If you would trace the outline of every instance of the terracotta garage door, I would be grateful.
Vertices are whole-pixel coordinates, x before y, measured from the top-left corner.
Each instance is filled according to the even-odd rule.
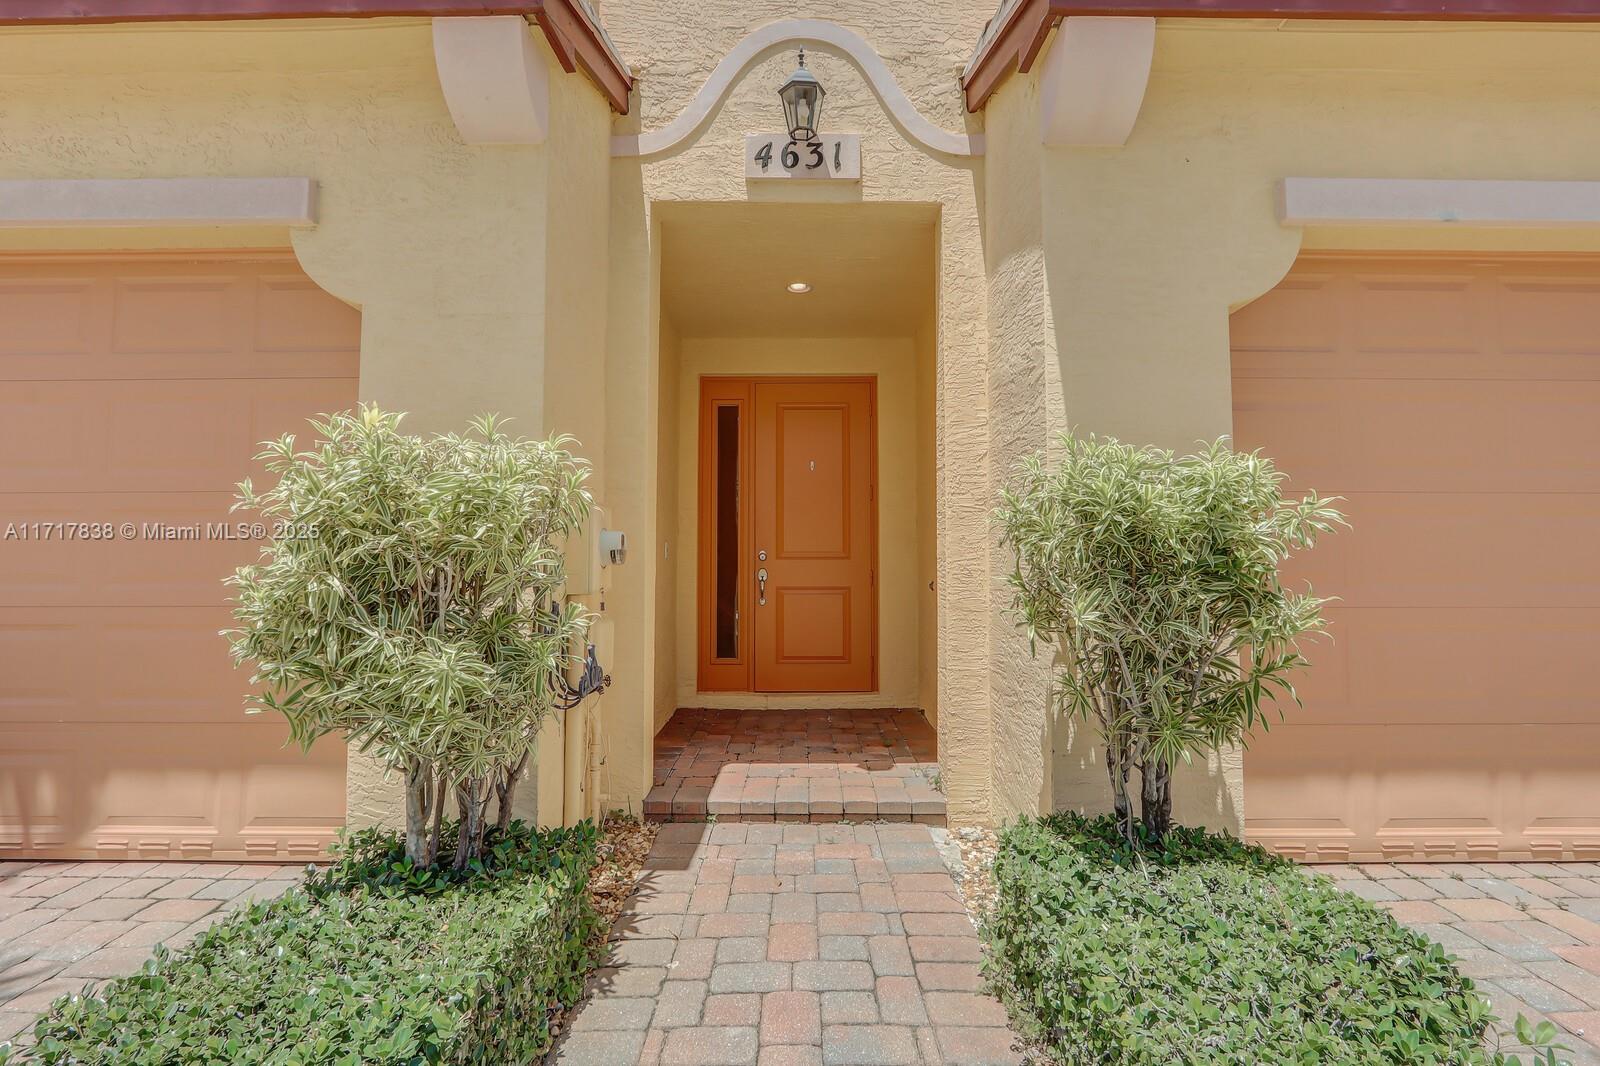
[[[234,483],[252,473],[257,441],[304,429],[306,417],[355,403],[359,314],[316,287],[290,259],[208,260],[70,258],[0,262],[0,855],[292,860],[320,851],[343,820],[345,752],[339,743],[323,742],[308,756],[289,746],[281,719],[243,713],[248,672],[233,669],[220,630],[231,622],[221,578],[256,555],[256,545],[210,526],[243,518],[228,513]]]
[[[1300,487],[1344,496],[1352,528],[1327,540],[1294,571],[1323,594],[1343,598],[1327,610],[1333,640],[1311,648],[1312,667],[1299,684],[1306,705],[1255,743],[1246,755],[1247,828],[1255,838],[1293,855],[1321,859],[1427,856],[1480,858],[1600,856],[1600,691],[1593,668],[1600,655],[1600,265],[1575,261],[1353,260],[1303,260],[1277,289],[1232,316],[1234,408],[1238,444],[1272,454]]]

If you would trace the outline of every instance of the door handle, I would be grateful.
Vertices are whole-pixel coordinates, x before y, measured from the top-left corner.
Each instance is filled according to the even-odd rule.
[[[757,571],[758,591],[758,604],[764,606],[766,603],[765,590],[765,586],[768,576],[767,568],[763,567]]]

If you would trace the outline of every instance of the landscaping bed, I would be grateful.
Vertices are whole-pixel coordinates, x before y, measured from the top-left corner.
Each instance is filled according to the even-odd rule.
[[[587,890],[598,844],[593,825],[535,832],[515,822],[503,836],[491,829],[484,860],[457,874],[441,867],[419,871],[405,861],[402,839],[372,830],[351,837],[340,859],[279,900],[249,906],[205,932],[181,955],[158,954],[139,975],[107,982],[95,996],[59,1000],[41,1021],[30,1056],[45,1063],[139,1064],[260,1063],[284,1064],[523,1063],[536,1060],[552,1045],[552,1025],[581,995],[586,974],[595,960],[601,920]]]
[[[1439,946],[1398,924],[1384,912],[1287,860],[1203,830],[1173,828],[1162,844],[1126,845],[1113,818],[1091,819],[1065,814],[1021,822],[1003,831],[993,868],[997,902],[985,926],[991,950],[988,972],[1019,1028],[1047,1056],[1061,1063],[1490,1063],[1514,1061],[1481,1047],[1492,1013]],[[1550,1033],[1522,1032],[1523,1042],[1548,1044]],[[1554,1061],[1547,1047],[1523,1061]]]

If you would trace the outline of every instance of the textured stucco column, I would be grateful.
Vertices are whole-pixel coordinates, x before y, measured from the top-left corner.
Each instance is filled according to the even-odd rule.
[[[987,381],[984,274],[981,269],[981,226],[976,218],[951,212],[942,218],[940,257],[940,313],[936,374],[937,689],[940,709],[937,719],[939,762],[950,824],[991,824],[993,807],[993,705],[989,688],[990,509],[992,504],[988,463],[991,430]]]
[[[1065,403],[1058,370],[1044,254],[1037,85],[1033,78],[1014,78],[991,98],[987,110],[985,256],[988,285],[989,498],[993,508],[1023,456],[1048,449],[1065,426]],[[1050,808],[1051,656],[1047,647],[1034,654],[1010,609],[1011,592],[1006,578],[1013,568],[1013,553],[999,544],[995,524],[987,531],[992,541],[987,588],[990,692],[992,706],[993,818],[997,823]]]

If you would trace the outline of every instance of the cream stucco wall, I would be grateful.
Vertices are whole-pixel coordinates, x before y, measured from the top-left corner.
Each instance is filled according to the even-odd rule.
[[[912,339],[916,370],[916,432],[915,449],[918,460],[916,487],[917,525],[917,567],[915,592],[917,607],[918,706],[937,729],[940,710],[938,673],[939,653],[937,491],[937,412],[938,310],[931,305]],[[929,261],[930,276],[937,272],[937,261]]]
[[[656,527],[660,399],[660,221],[654,210],[659,202],[780,200],[925,203],[938,209],[936,372],[932,388],[938,431],[931,469],[936,470],[937,589],[937,685],[906,682],[911,696],[936,687],[941,706],[963,710],[939,715],[942,776],[956,823],[990,819],[990,722],[986,644],[989,622],[989,481],[987,470],[965,457],[987,454],[989,427],[984,355],[986,294],[980,221],[981,165],[972,160],[930,156],[895,130],[857,70],[836,56],[812,49],[807,62],[828,87],[825,127],[862,135],[863,178],[859,186],[758,185],[743,180],[743,135],[777,129],[781,120],[774,92],[795,65],[791,51],[759,63],[732,89],[721,111],[695,140],[656,160],[618,158],[612,162],[611,289],[607,354],[613,375],[606,459],[641,473],[642,496],[624,503],[612,492],[623,528],[656,548],[628,577],[617,598],[619,674],[655,677],[654,658],[662,653],[648,624],[625,630],[624,611],[652,616],[663,531]],[[608,31],[638,77],[635,111],[615,123],[617,133],[660,128],[685,108],[718,61],[754,27],[797,15],[790,4],[718,0],[687,9],[665,0],[609,0],[604,9]],[[825,0],[805,10],[804,17],[836,21],[860,34],[882,54],[904,90],[926,117],[950,130],[978,129],[982,119],[964,113],[957,74],[989,13],[983,6],[948,1],[915,11],[859,0]],[[637,803],[649,785],[650,737],[630,734],[627,748],[609,748],[606,787],[613,804]],[[649,684],[625,690],[621,683],[614,695],[619,720],[654,722]],[[679,623],[677,657],[682,661],[685,632]],[[680,465],[678,510],[684,508]],[[685,615],[680,581],[678,617]]]
[[[597,487],[604,490],[602,398],[597,390],[605,320],[605,242],[609,109],[586,80],[562,75],[551,57],[550,141],[542,146],[472,147],[461,141],[447,112],[434,68],[430,23],[417,19],[82,27],[0,31],[0,178],[306,176],[319,183],[319,224],[299,231],[253,229],[72,231],[0,230],[0,250],[292,246],[312,279],[362,311],[360,395],[409,414],[408,428],[424,431],[456,428],[488,409],[511,416],[522,433],[543,433],[546,393],[564,405],[554,427],[576,432],[597,462]],[[351,753],[348,820],[359,825],[399,816],[398,787],[371,759]],[[522,789],[522,809],[530,810],[538,787]],[[546,193],[552,186],[564,190],[559,205]]]
[[[662,414],[658,427],[656,488],[657,494],[656,520],[660,544],[654,546],[657,559],[654,645],[656,649],[653,728],[659,732],[679,705],[678,692],[679,651],[684,644],[693,647],[694,628],[681,629],[679,618],[679,574],[684,559],[694,559],[696,544],[684,541],[679,533],[680,481],[680,441],[696,437],[696,422],[680,423],[679,406],[682,389],[680,338],[669,317],[661,319],[659,352]],[[692,600],[695,585],[686,585],[686,596]],[[691,470],[697,466],[698,458],[690,452]],[[691,482],[690,499],[696,496]]]
[[[676,408],[671,410],[678,429],[675,531],[676,625],[676,706],[694,707],[763,708],[834,707],[920,707],[919,586],[920,562],[918,488],[925,460],[918,452],[917,369],[916,350],[912,338],[716,338],[684,338],[679,365]],[[874,376],[877,383],[877,447],[879,687],[874,694],[804,694],[714,693],[697,691],[696,596],[699,543],[698,484],[698,412],[701,377],[789,374]]]
[[[904,502],[912,531],[905,614],[891,628],[905,653],[884,659],[885,695],[938,713],[942,774],[954,823],[995,821],[1050,805],[1104,806],[1104,774],[1090,739],[1048,716],[1048,662],[1031,657],[1004,610],[1006,560],[987,515],[1016,458],[1069,426],[1180,448],[1231,429],[1228,314],[1275,285],[1302,248],[1600,251],[1600,230],[1344,229],[1299,232],[1276,223],[1273,188],[1284,176],[1600,179],[1600,140],[1588,135],[1600,89],[1600,33],[1590,28],[1161,21],[1145,106],[1126,148],[1043,149],[1038,138],[1038,74],[1007,78],[980,117],[965,114],[957,79],[991,6],[943,0],[911,10],[862,0],[820,0],[804,14],[853,29],[878,50],[913,103],[936,125],[987,134],[983,160],[934,156],[899,134],[854,66],[822,50],[809,63],[828,86],[825,129],[861,133],[864,175],[859,185],[754,184],[743,180],[742,136],[779,126],[774,91],[794,64],[787,51],[752,68],[699,136],[659,159],[610,158],[608,135],[662,127],[684,108],[716,64],[751,28],[795,14],[776,0],[710,0],[691,9],[667,0],[607,0],[606,26],[640,80],[631,114],[615,120],[589,83],[551,68],[551,139],[539,147],[469,147],[455,134],[436,79],[426,20],[388,20],[91,27],[0,31],[0,177],[310,176],[320,183],[320,224],[309,230],[0,231],[0,250],[292,246],[314,280],[363,311],[361,396],[411,412],[414,429],[454,428],[486,408],[513,415],[524,432],[570,431],[595,464],[594,493],[634,546],[627,563],[607,570],[601,656],[616,683],[600,705],[605,802],[636,809],[650,783],[651,739],[693,672],[683,568],[692,565],[692,462],[684,466],[692,361],[751,370],[727,340],[679,339],[661,314],[661,203],[770,200],[929,204],[937,221],[933,312],[912,337],[869,343],[909,375],[904,450],[915,459]],[[1238,828],[1244,809],[1241,756],[1233,751],[1181,778],[1179,816]],[[393,818],[395,790],[366,761],[351,762],[351,821]],[[763,365],[797,373],[782,342]]]
[[[1045,264],[1069,416],[1099,431],[1181,447],[1230,430],[1227,314],[1274,286],[1301,248],[1301,232],[1277,224],[1275,184],[1286,176],[1593,179],[1600,177],[1600,141],[1572,133],[1585,121],[1600,83],[1600,33],[1593,29],[1163,20],[1158,27],[1154,69],[1138,122],[1125,149],[1047,149],[1042,166]],[[1408,232],[1350,228],[1311,234],[1307,247],[1431,249],[1450,247],[1595,247],[1597,234],[1572,229],[1522,233],[1441,227]],[[1001,92],[1031,91],[1015,78]]]
[[[1600,35],[1591,28],[1162,21],[1145,104],[1126,148],[1036,148],[1035,75],[1007,80],[988,106],[990,198],[1016,236],[990,226],[992,362],[1015,357],[1006,349],[1037,343],[1051,356],[1000,375],[1043,375],[1048,402],[1027,429],[1030,440],[1056,416],[1081,429],[1178,448],[1231,431],[1228,314],[1274,286],[1295,259],[1304,235],[1276,222],[1275,183],[1287,176],[1600,179],[1600,140],[1573,132],[1584,128],[1600,87]],[[1013,725],[1007,750],[1024,751],[1036,732],[1049,731],[1055,756],[1048,770],[1020,764],[998,777],[997,789],[1025,793],[1037,775],[1057,806],[1104,807],[1104,768],[1090,738],[1036,720],[1036,699],[997,702]],[[1492,230],[1435,226],[1409,229],[1346,228],[1305,233],[1306,248],[1593,250],[1600,242],[1594,229]],[[1177,798],[1180,818],[1239,827],[1246,779],[1241,752],[1232,752],[1183,776]],[[1044,294],[1044,317],[1022,296],[1002,315],[994,289]],[[1035,195],[1040,206],[1037,222],[1026,221]],[[1050,413],[1059,387],[1061,414]]]

